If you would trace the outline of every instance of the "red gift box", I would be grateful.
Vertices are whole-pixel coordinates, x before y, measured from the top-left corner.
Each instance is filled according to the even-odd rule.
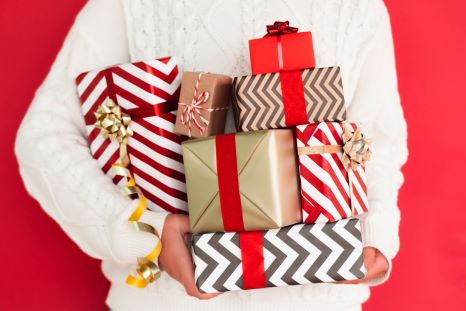
[[[368,202],[365,169],[364,165],[358,165],[352,168],[344,161],[344,131],[349,137],[359,129],[355,123],[335,122],[322,122],[314,124],[297,126],[296,134],[299,157],[303,219],[303,223],[321,223],[332,222],[366,213],[368,209]]]
[[[81,74],[76,78],[78,93],[82,104],[81,108],[84,116],[90,149],[92,154],[104,172],[112,178],[114,183],[123,186],[126,182],[126,178],[114,173],[112,169],[112,165],[120,161],[120,145],[118,141],[102,134],[96,123],[104,110],[113,117],[119,114],[131,120],[126,122],[133,133],[127,140],[127,151],[130,161],[129,170],[147,200],[148,208],[157,211],[164,210],[176,213],[187,211],[187,200],[184,169],[181,146],[182,139],[174,133],[174,128],[181,81],[176,60],[170,57],[161,59],[142,62],[124,64],[101,70],[96,70]]]
[[[254,74],[275,73],[273,72],[299,70],[311,68],[315,68],[315,59],[311,32],[297,32],[298,28],[290,27],[288,22],[276,22],[275,24],[267,27],[267,34],[264,38],[254,39],[249,41],[250,56],[252,72]]]

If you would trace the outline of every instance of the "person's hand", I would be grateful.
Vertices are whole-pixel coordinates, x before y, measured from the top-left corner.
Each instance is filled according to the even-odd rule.
[[[388,260],[385,257],[379,250],[373,247],[365,247],[363,250],[364,264],[367,270],[367,274],[365,278],[358,280],[351,281],[347,281],[341,282],[347,284],[356,284],[365,282],[379,278],[383,277],[387,273],[389,266]]]
[[[204,300],[213,298],[220,294],[204,294],[199,292],[195,284],[194,275],[194,269],[191,256],[188,245],[189,241],[189,234],[190,228],[188,216],[172,214],[166,217],[162,235],[162,250],[159,259],[160,268],[169,274],[173,278],[180,282],[184,287],[188,295]]]

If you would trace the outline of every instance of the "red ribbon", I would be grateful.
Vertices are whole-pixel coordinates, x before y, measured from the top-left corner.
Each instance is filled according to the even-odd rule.
[[[122,109],[124,112],[129,114],[132,120],[137,120],[147,118],[147,117],[158,116],[177,110],[178,104],[178,100],[179,99],[175,98],[168,101],[154,105],[144,105],[136,108],[130,109]],[[106,81],[107,89],[107,97],[114,101],[117,105],[118,103],[113,77],[112,68],[110,68],[103,71],[104,76]],[[85,115],[85,121],[86,125],[93,125],[96,121],[95,116],[92,112]]]
[[[240,232],[245,231],[244,226],[241,201],[239,189],[238,173],[236,153],[236,141],[235,134],[229,134],[225,135],[220,135],[215,137],[216,147],[216,155],[218,183],[220,203],[223,224],[225,232]]]
[[[279,67],[279,71],[283,70],[284,65],[283,56],[283,49],[281,35],[288,34],[290,34],[298,32],[298,28],[289,26],[289,21],[282,22],[278,21],[277,21],[272,25],[267,25],[267,33],[265,37],[275,36],[277,40],[277,48]]]
[[[266,276],[264,264],[263,245],[263,234],[259,231],[254,232],[246,232],[240,233],[240,246],[242,259],[243,277],[243,285],[244,289],[249,289],[266,288]]]
[[[107,96],[116,103],[117,103],[117,98],[116,93],[114,87],[114,83],[113,79],[112,70],[111,68],[104,70],[104,74],[107,86]]]
[[[132,120],[136,120],[154,116],[159,116],[177,110],[178,102],[177,98],[172,100],[168,101],[158,104],[151,106],[143,106],[136,108],[128,109],[124,111],[129,114]]]
[[[280,78],[283,102],[286,126],[294,126],[308,123],[304,91],[302,76],[302,71],[281,71],[280,74]]]
[[[278,36],[286,34],[290,34],[298,32],[299,28],[289,26],[289,21],[281,22],[282,21],[277,21],[272,25],[268,25],[266,26],[267,32],[266,37],[271,36]]]

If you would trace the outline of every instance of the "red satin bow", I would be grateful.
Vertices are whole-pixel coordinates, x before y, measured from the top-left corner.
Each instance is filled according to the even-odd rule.
[[[298,32],[299,28],[289,26],[289,21],[282,22],[278,21],[277,21],[272,25],[267,25],[267,32],[266,37],[269,36],[279,36],[285,34],[290,34]]]

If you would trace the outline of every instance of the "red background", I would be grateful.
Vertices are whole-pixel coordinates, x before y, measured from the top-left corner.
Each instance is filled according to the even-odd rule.
[[[466,2],[462,0],[432,1],[415,0],[386,0],[392,19],[399,77],[399,85],[409,129],[410,160],[405,169],[406,183],[401,192],[400,203],[402,212],[401,251],[395,261],[391,281],[373,290],[372,299],[364,306],[365,310],[464,310],[466,303],[466,243],[465,170],[464,118],[466,111],[463,92],[466,87],[463,75],[466,69]],[[103,302],[109,285],[100,273],[99,262],[85,256],[27,194],[19,177],[13,150],[15,133],[36,89],[44,78],[76,14],[85,2],[84,0],[64,1],[45,0],[41,1],[4,1],[0,2],[0,58],[2,63],[0,75],[1,137],[0,157],[3,175],[0,190],[2,201],[2,227],[0,237],[0,310],[107,310]]]

